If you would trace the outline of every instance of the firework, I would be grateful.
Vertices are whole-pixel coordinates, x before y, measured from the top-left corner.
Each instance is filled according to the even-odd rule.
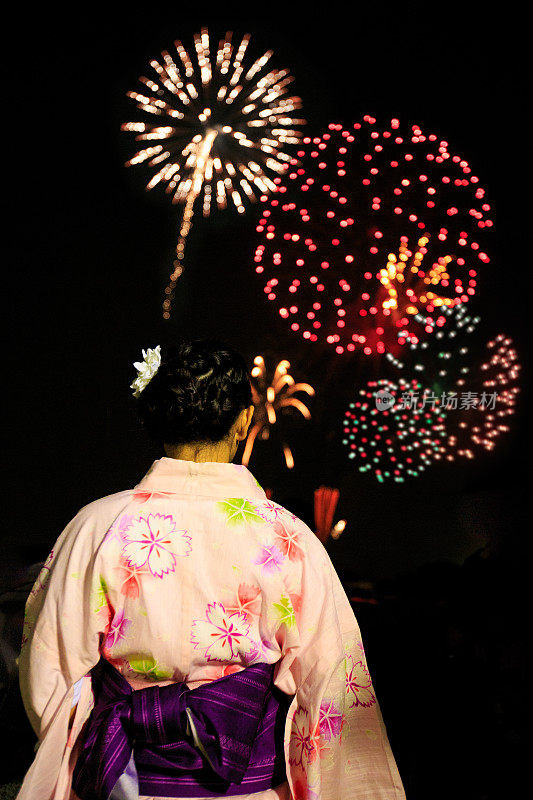
[[[315,532],[320,541],[324,544],[335,529],[335,534],[334,538],[338,538],[344,529],[346,522],[342,520],[334,526],[333,519],[340,495],[340,489],[322,486],[314,492],[314,508]]]
[[[409,338],[423,339],[447,319],[445,311],[469,302],[476,292],[478,269],[489,262],[482,239],[493,225],[484,192],[467,161],[451,153],[447,142],[433,134],[425,135],[417,124],[404,130],[395,118],[386,127],[378,127],[375,118],[367,116],[348,129],[333,123],[320,137],[307,137],[281,177],[274,178],[279,188],[275,195],[262,197],[263,208],[257,229],[262,241],[255,249],[255,269],[263,282],[264,292],[294,333],[311,342],[322,342],[341,354],[361,349],[367,355],[389,352],[396,356]]]
[[[521,369],[517,352],[510,337],[500,334],[487,343],[482,363],[477,369],[471,370],[467,380],[463,376],[457,380],[454,391],[449,392],[444,404],[446,408],[448,436],[444,453],[437,453],[436,458],[452,461],[458,457],[472,459],[482,451],[493,451],[499,438],[510,431],[509,418],[515,414],[517,401],[520,390],[518,383]]]
[[[161,185],[174,202],[184,204],[173,270],[163,305],[163,317],[169,318],[174,287],[182,271],[186,239],[190,229],[196,200],[202,195],[203,216],[208,216],[213,203],[223,209],[231,202],[240,214],[245,211],[245,201],[255,201],[257,193],[264,196],[276,188],[269,173],[280,173],[290,159],[285,147],[301,142],[297,126],[305,122],[292,116],[301,105],[300,98],[288,95],[288,86],[293,80],[287,69],[279,70],[267,66],[273,54],[270,50],[245,67],[245,58],[250,38],[247,33],[238,46],[234,46],[230,32],[220,41],[215,56],[211,56],[209,35],[206,28],[193,37],[198,69],[181,42],[175,41],[175,52],[162,51],[161,58],[150,60],[151,77],[141,76],[142,90],[127,92],[142,113],[143,120],[122,124],[122,130],[134,133],[141,147],[125,165],[144,164],[153,171],[146,189]]]
[[[368,382],[365,388],[359,391],[360,399],[351,403],[345,414],[343,423],[344,437],[341,443],[348,447],[348,458],[357,459],[360,473],[372,472],[378,481],[391,480],[402,483],[406,477],[415,477],[431,465],[437,454],[443,454],[446,441],[445,415],[441,408],[440,398],[415,379],[409,380],[401,378],[396,382],[384,379]]]
[[[248,435],[242,461],[243,465],[248,465],[255,442],[257,438],[265,440],[269,438],[271,427],[277,422],[277,414],[287,409],[296,409],[306,420],[312,416],[308,408],[299,398],[294,396],[297,392],[302,392],[310,396],[314,396],[314,389],[307,383],[296,383],[289,373],[290,363],[286,360],[281,361],[277,364],[270,384],[268,381],[265,363],[262,356],[257,356],[254,360],[254,366],[251,372],[252,380],[252,397],[255,408],[253,424]],[[291,469],[294,465],[294,459],[290,447],[284,441],[283,448],[287,468]]]
[[[424,258],[430,238],[429,233],[418,240],[415,254],[408,247],[408,237],[402,235],[398,259],[394,253],[389,253],[386,267],[379,270],[377,276],[384,289],[384,297],[379,301],[384,313],[395,310],[399,317],[419,315],[425,309],[427,315],[438,309],[446,310],[456,305],[454,298],[433,291],[434,286],[449,286],[449,274],[446,267],[452,259],[450,256],[441,256],[426,272]],[[433,324],[433,318],[429,315],[427,324]]]
[[[386,357],[395,367],[415,372],[426,385],[452,388],[461,379],[469,373],[472,358],[470,339],[475,332],[481,317],[470,314],[466,305],[462,305],[443,309],[442,313],[445,318],[434,325],[434,334],[421,342],[416,336],[406,336],[406,346],[399,358],[387,352]],[[414,319],[422,324],[427,321],[419,313]],[[401,338],[402,332],[397,334]]]

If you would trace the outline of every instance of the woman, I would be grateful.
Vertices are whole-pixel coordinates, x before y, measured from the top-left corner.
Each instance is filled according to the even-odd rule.
[[[23,642],[19,663],[21,691],[26,710],[40,743],[17,800],[127,800],[164,797],[236,797],[260,800],[400,800],[405,797],[368,673],[358,625],[326,551],[311,530],[287,510],[269,500],[247,468],[231,463],[240,441],[245,440],[253,413],[248,372],[243,359],[228,347],[200,340],[146,353],[133,387],[143,425],[165,451],[135,488],[104,497],[82,508],[59,537],[27,601]]]

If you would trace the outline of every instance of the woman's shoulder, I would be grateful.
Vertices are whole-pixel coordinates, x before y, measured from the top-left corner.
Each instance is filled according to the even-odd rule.
[[[107,495],[94,500],[81,507],[74,518],[80,525],[88,522],[101,521],[113,521],[118,514],[129,504],[133,496],[134,490],[129,489]]]
[[[320,559],[327,558],[327,553],[323,545],[309,526],[289,509],[269,499],[264,499],[255,503],[255,512],[261,521],[271,525],[278,536],[289,537],[299,549],[304,551],[312,557]]]

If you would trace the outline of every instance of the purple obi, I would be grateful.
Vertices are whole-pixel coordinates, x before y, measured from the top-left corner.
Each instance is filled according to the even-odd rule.
[[[259,792],[278,785],[286,779],[284,748],[284,731],[287,712],[291,699],[273,685],[274,665],[261,663],[190,690],[184,682],[133,690],[125,678],[103,657],[91,672],[95,704],[82,734],[84,741],[75,767],[72,787],[81,800],[135,800],[140,794],[164,797],[211,797]]]

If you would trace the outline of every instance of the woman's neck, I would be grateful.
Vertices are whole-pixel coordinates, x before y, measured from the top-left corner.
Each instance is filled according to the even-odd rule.
[[[229,463],[233,457],[232,449],[229,441],[223,440],[220,442],[195,442],[178,445],[164,444],[165,453],[168,457],[181,460],[197,462],[216,462]]]

